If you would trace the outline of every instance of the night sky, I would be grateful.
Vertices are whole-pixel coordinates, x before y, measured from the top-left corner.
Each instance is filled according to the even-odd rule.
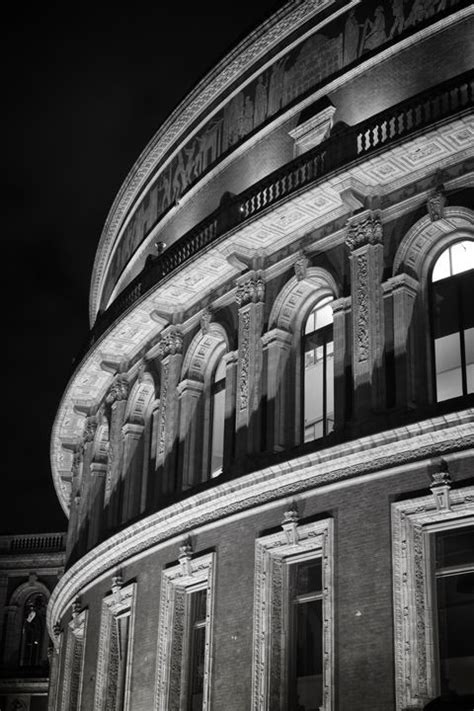
[[[132,3],[102,7],[100,3],[40,3],[26,7],[21,3],[11,4],[3,42],[5,145],[6,162],[3,166],[4,230],[2,235],[4,284],[3,309],[6,324],[2,327],[6,360],[3,370],[6,398],[3,405],[4,435],[0,519],[0,534],[65,530],[67,523],[54,493],[49,462],[50,433],[56,409],[72,370],[72,361],[88,331],[88,294],[94,256],[106,215],[129,169],[166,117],[206,72],[244,36],[284,3],[280,0],[259,0],[251,5],[204,0],[200,3]]]

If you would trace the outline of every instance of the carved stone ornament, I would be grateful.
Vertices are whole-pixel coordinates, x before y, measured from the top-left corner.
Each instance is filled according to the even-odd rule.
[[[106,402],[111,405],[115,402],[127,400],[129,393],[130,386],[127,379],[123,376],[120,376],[115,379],[110,388],[106,396]]]
[[[441,523],[444,529],[474,524],[474,486],[450,491],[450,507],[439,507],[437,498],[430,495],[392,504],[392,535],[395,667],[396,711],[408,709],[421,709],[438,694],[437,669],[436,612],[430,603],[433,579],[428,562],[430,558],[430,539],[439,529]],[[446,471],[435,476],[438,481],[446,481]],[[448,486],[446,482],[434,486]]]
[[[376,215],[371,215],[359,222],[348,225],[347,232],[346,244],[349,248],[352,251],[366,245],[371,244],[373,245],[382,243],[383,235],[383,227],[380,218]]]
[[[80,614],[81,610],[81,603],[79,598],[76,598],[73,602],[71,607],[72,609],[72,617],[75,618]]]
[[[111,588],[113,596],[117,596],[120,592],[123,586],[123,580],[122,576],[119,572],[118,574],[112,577],[112,583]]]
[[[307,270],[309,262],[309,260],[304,252],[300,252],[294,264],[294,268],[295,274],[297,281],[300,281],[306,278],[307,274]]]
[[[298,539],[296,543],[288,539],[287,530],[265,536],[256,541],[254,610],[253,669],[251,711],[272,711],[283,708],[284,701],[288,696],[288,680],[285,671],[290,663],[287,631],[289,622],[288,615],[289,606],[288,571],[291,565],[303,558],[320,558],[322,563],[322,624],[321,637],[323,660],[322,697],[321,711],[334,711],[334,658],[333,647],[334,643],[333,528],[332,518],[298,526]],[[292,508],[284,514],[284,525],[297,527],[297,511]]]
[[[297,529],[298,525],[299,517],[296,507],[297,506],[293,504],[288,510],[284,512],[282,527],[287,535],[288,543],[298,544],[298,533]]]
[[[158,346],[158,353],[161,358],[164,358],[168,356],[182,353],[183,343],[183,337],[179,329],[173,328],[164,333]]]
[[[83,432],[83,439],[84,443],[89,443],[93,441],[97,428],[97,423],[95,418],[90,417],[86,419]]]
[[[237,285],[236,302],[239,308],[246,305],[246,304],[262,302],[264,300],[265,292],[265,284],[261,274],[256,273]]]
[[[212,315],[210,310],[209,309],[205,309],[202,315],[200,320],[200,324],[201,332],[203,336],[208,334],[209,330],[209,326],[211,322],[212,318]]]
[[[179,547],[179,559],[181,570],[183,576],[191,574],[191,563],[193,550],[192,547],[191,539],[187,538]]]
[[[444,209],[446,205],[447,199],[445,194],[443,185],[439,185],[427,198],[427,207],[428,213],[432,222],[442,219],[444,216]]]
[[[450,509],[450,502],[451,478],[446,466],[441,470],[431,474],[431,483],[430,488],[433,494],[436,504],[437,510],[446,510]]]

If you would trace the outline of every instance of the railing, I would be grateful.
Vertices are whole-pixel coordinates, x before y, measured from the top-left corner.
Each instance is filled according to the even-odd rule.
[[[30,534],[22,535],[0,536],[0,553],[34,553],[57,552],[64,551],[65,547],[66,533],[52,533],[50,534]]]
[[[230,230],[250,218],[344,166],[365,159],[367,155],[375,153],[410,137],[414,137],[418,132],[473,106],[473,86],[474,72],[470,71],[419,94],[331,137],[318,146],[269,175],[239,195],[233,197],[223,204],[206,219],[180,238],[161,255],[155,258],[121,293],[106,311],[99,315],[79,358],[83,356],[94,343],[116,319],[121,314],[141,296],[167,276],[184,265],[203,249]]]

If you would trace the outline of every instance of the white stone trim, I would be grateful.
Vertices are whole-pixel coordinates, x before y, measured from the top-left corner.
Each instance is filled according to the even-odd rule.
[[[156,684],[155,682],[155,703],[154,708],[158,711],[179,711],[185,707],[188,671],[187,639],[189,631],[188,620],[188,594],[195,589],[206,588],[207,593],[206,608],[206,633],[204,670],[203,711],[209,711],[211,706],[212,629],[213,625],[215,558],[215,552],[192,558],[189,553],[181,556],[180,563],[162,572],[158,634]]]
[[[397,711],[405,711],[409,709],[422,709],[426,703],[436,697],[439,691],[436,675],[437,654],[435,648],[434,614],[431,601],[431,593],[433,574],[430,563],[429,544],[429,535],[441,526],[455,527],[474,523],[474,485],[449,492],[449,486],[445,487],[448,494],[444,500],[439,498],[439,487],[433,486],[433,494],[392,504],[393,587],[396,707]]]
[[[123,587],[118,583],[113,583],[113,592],[103,599],[101,622],[99,637],[99,646],[97,656],[97,664],[96,683],[94,703],[94,711],[105,711],[107,700],[106,694],[108,689],[108,674],[110,659],[110,646],[112,627],[112,623],[117,616],[129,613],[130,617],[128,641],[127,668],[125,672],[125,697],[123,711],[131,711],[130,699],[131,691],[131,679],[134,636],[136,584],[132,583]]]
[[[251,711],[274,711],[283,707],[287,683],[286,662],[287,653],[284,643],[285,612],[284,607],[285,590],[283,568],[305,554],[322,558],[323,620],[323,701],[320,711],[331,711],[334,707],[334,597],[333,574],[333,519],[326,519],[304,525],[284,525],[286,530],[263,537],[256,541],[254,619],[253,677]]]
[[[87,621],[88,611],[84,610],[78,614],[73,613],[73,617],[68,626],[67,632],[64,665],[62,676],[63,683],[60,706],[61,711],[79,711],[81,707],[82,688],[85,653],[85,645],[87,634]],[[74,699],[71,699],[71,691],[73,687],[73,683],[77,683],[77,694]],[[77,675],[77,679],[72,678]]]
[[[233,515],[240,515],[305,491],[319,490],[330,485],[340,485],[345,481],[402,466],[409,467],[411,463],[437,456],[451,456],[456,452],[464,453],[474,446],[474,407],[465,410],[414,423],[308,454],[263,469],[227,482],[218,483],[207,491],[198,493],[138,521],[112,536],[87,553],[64,573],[52,593],[48,609],[48,628],[52,636],[54,624],[60,622],[68,606],[77,595],[81,594],[101,576],[111,575],[115,567],[136,556],[141,555],[161,545],[166,545],[178,536]]]

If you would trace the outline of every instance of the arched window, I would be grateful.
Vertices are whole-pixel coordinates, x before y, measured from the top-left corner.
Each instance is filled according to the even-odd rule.
[[[210,473],[211,477],[217,477],[222,471],[223,463],[224,441],[225,407],[225,398],[226,366],[225,361],[222,356],[216,366],[211,383],[210,395],[211,417],[211,426],[210,431],[211,437],[210,454]]]
[[[20,656],[20,665],[29,667],[40,666],[44,661],[43,656],[43,652],[45,629],[46,603],[45,596],[41,593],[34,593],[28,597],[25,603]]]
[[[304,439],[305,443],[327,435],[334,429],[334,370],[333,315],[331,303],[334,297],[328,296],[318,301],[307,317],[304,325],[303,344],[304,367],[303,372],[304,384],[303,389]]]
[[[433,268],[431,278],[432,300],[432,325],[436,388],[436,400],[440,402],[474,392],[474,241],[464,240],[451,245],[440,254]]]

